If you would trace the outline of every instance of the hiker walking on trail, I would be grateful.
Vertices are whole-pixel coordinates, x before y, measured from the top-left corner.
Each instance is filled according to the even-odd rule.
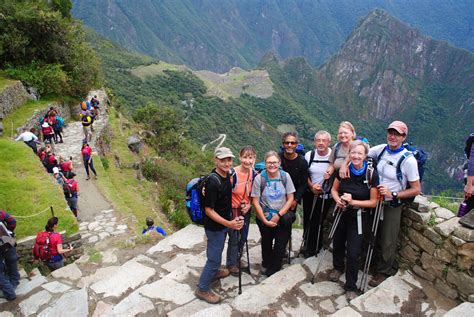
[[[322,130],[315,133],[314,142],[315,149],[309,151],[305,154],[305,158],[308,164],[309,174],[307,182],[308,188],[303,197],[304,222],[304,230],[303,237],[305,237],[303,254],[305,258],[316,255],[322,247],[322,225],[329,209],[333,204],[333,200],[331,199],[330,192],[323,192],[324,175],[330,163],[329,158],[331,151],[329,147],[331,142],[331,135],[326,131]],[[329,191],[329,185],[325,190]]]
[[[338,142],[333,146],[331,154],[329,158],[330,164],[326,172],[325,179],[329,179],[334,173],[337,170],[343,165],[349,152],[349,146],[351,141],[355,140],[356,134],[354,127],[349,121],[344,121],[339,124],[338,133]]]
[[[86,172],[87,176],[86,180],[90,180],[90,174],[89,169],[93,172],[96,179],[97,179],[97,173],[94,167],[92,156],[92,150],[88,143],[84,140],[82,147],[81,152],[83,159],[84,165]]]
[[[291,234],[291,227],[293,220],[289,210],[293,204],[294,200],[295,187],[290,176],[287,172],[280,170],[281,158],[279,154],[273,151],[269,151],[264,156],[265,169],[255,177],[251,195],[253,204],[255,208],[257,217],[257,222],[262,238],[261,242],[262,256],[262,268],[266,269],[264,274],[270,276],[277,272],[281,269],[283,259],[285,254],[285,250]]]
[[[355,140],[350,143],[348,156],[350,160],[349,167],[350,174],[349,178],[342,179],[337,173],[331,192],[338,209],[342,214],[335,230],[333,245],[333,269],[329,275],[329,279],[334,282],[338,281],[343,272],[345,272],[346,281],[344,288],[346,291],[346,296],[349,301],[356,297],[357,285],[356,287],[359,263],[359,257],[362,251],[364,226],[367,222],[368,212],[365,211],[366,208],[373,208],[377,205],[377,200],[379,180],[377,171],[373,167],[368,165],[366,158],[369,152],[369,148],[367,144],[359,140]]]
[[[99,114],[99,105],[100,103],[98,97],[97,99],[97,95],[95,95],[91,98],[90,103],[91,105],[94,118],[98,118]]]
[[[81,115],[81,123],[83,127],[84,139],[85,141],[90,142],[92,138],[92,126],[93,120],[91,116],[91,114],[89,110],[82,112]]]
[[[73,213],[76,218],[78,217],[78,181],[73,178],[74,176],[73,175],[71,179],[67,179],[64,177],[62,177],[62,181],[63,191],[64,195],[69,207]]]
[[[371,148],[369,154],[370,157],[377,159],[377,168],[380,179],[379,192],[385,198],[381,228],[380,237],[377,241],[376,248],[378,259],[376,266],[377,273],[371,281],[369,281],[369,285],[373,287],[377,286],[389,276],[394,275],[398,269],[398,264],[396,260],[397,243],[400,227],[401,216],[404,199],[408,199],[420,194],[421,190],[420,177],[418,169],[417,161],[414,156],[403,146],[408,134],[408,127],[403,121],[394,121],[387,127],[387,144],[382,144]],[[397,165],[400,169],[400,179],[398,176]]]
[[[214,304],[218,303],[221,299],[219,295],[215,294],[210,288],[215,279],[222,278],[229,275],[229,270],[220,267],[222,258],[222,254],[224,247],[228,229],[241,230],[244,222],[241,218],[231,218],[232,214],[232,205],[231,201],[232,191],[229,172],[231,171],[234,156],[229,148],[223,147],[215,149],[215,168],[211,173],[204,186],[204,204],[206,216],[205,218],[204,227],[207,238],[207,259],[199,280],[195,295],[199,298],[209,303]]]
[[[57,217],[51,217],[48,221],[45,227],[45,231],[37,234],[35,245],[33,251],[35,257],[43,261],[47,265],[50,270],[55,270],[60,268],[64,266],[64,254],[73,250],[73,247],[63,248],[62,239],[61,235],[59,233],[55,232],[58,226],[59,221]],[[35,251],[36,250],[41,250],[41,252]]]
[[[14,231],[16,227],[16,219],[5,211],[0,209],[0,238],[1,242],[0,249],[0,290],[2,294],[8,301],[12,301],[16,299],[16,295],[15,290],[19,284],[20,277],[18,269],[18,258],[16,250],[16,244],[13,238],[14,236]]]
[[[35,154],[37,154],[37,146],[39,143],[38,138],[36,135],[26,128],[24,128],[22,133],[15,139],[15,141],[19,141],[21,140],[28,146],[32,149]]]
[[[45,121],[41,126],[42,127],[43,141],[46,142],[52,143],[54,139],[54,131],[53,129],[48,122]]]
[[[239,153],[239,160],[241,164],[234,168],[232,172],[232,176],[231,180],[232,184],[232,218],[243,216],[244,220],[243,228],[240,231],[229,229],[229,236],[227,254],[227,260],[226,265],[230,272],[234,276],[238,276],[239,272],[239,268],[237,264],[240,259],[238,259],[239,249],[242,250],[247,239],[248,235],[251,213],[250,214],[251,202],[251,197],[250,199],[254,177],[257,175],[253,168],[256,158],[256,150],[251,146],[244,146]]]

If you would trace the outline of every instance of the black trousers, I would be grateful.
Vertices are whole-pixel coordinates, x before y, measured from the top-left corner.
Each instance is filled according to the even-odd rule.
[[[280,223],[275,227],[271,228],[264,225],[261,221],[257,219],[257,223],[262,237],[261,243],[262,255],[262,266],[267,268],[266,275],[269,276],[280,270],[282,265],[282,261],[284,257],[287,244],[291,235],[291,226],[284,226]]]
[[[359,258],[362,250],[363,240],[363,234],[358,234],[357,217],[357,210],[351,209],[347,209],[342,215],[334,235],[333,244],[333,265],[335,269],[341,272],[345,272],[346,282],[344,287],[346,291],[357,291],[357,285],[356,287],[359,264]],[[365,218],[365,213],[362,213],[362,217]]]
[[[322,197],[316,197],[312,192],[308,191],[303,195],[303,218],[304,230],[303,237],[306,237],[307,241],[305,243],[306,248],[305,252],[307,256],[312,256],[318,253],[322,247],[323,243],[323,224],[329,210],[332,205],[333,207],[333,201],[331,198],[327,198],[324,203],[324,210],[322,210],[323,199]],[[320,218],[321,220],[321,227],[319,239],[319,245],[316,247],[319,225]],[[313,212],[312,217],[310,220],[312,208],[313,199],[317,199]],[[321,210],[323,215],[321,217]]]

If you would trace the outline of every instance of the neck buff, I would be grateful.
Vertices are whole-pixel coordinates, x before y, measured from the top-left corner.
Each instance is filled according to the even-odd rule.
[[[390,154],[395,154],[400,152],[404,149],[404,145],[402,144],[400,147],[400,148],[394,150],[390,149],[390,147],[387,143],[386,147],[386,151]]]
[[[360,169],[356,169],[351,162],[350,166],[349,164],[350,171],[353,175],[358,176],[360,176],[364,174],[366,170],[367,166],[367,162],[365,161],[364,160],[363,165]]]

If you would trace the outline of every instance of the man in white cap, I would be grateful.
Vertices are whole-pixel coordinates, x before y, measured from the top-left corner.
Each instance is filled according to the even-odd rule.
[[[388,277],[394,275],[398,269],[398,264],[396,260],[397,240],[399,234],[403,200],[414,197],[421,192],[420,180],[416,158],[403,146],[408,134],[408,127],[403,121],[394,121],[387,127],[387,144],[382,144],[371,148],[369,152],[369,156],[378,160],[377,167],[380,180],[379,191],[384,198],[384,202],[383,219],[379,225],[380,237],[377,239],[376,246],[378,257],[376,266],[377,274],[369,281],[369,286],[376,287]],[[397,167],[400,163],[400,167],[401,175],[397,175]]]
[[[215,167],[209,176],[204,186],[204,199],[203,204],[205,208],[206,215],[204,225],[205,231],[207,238],[207,260],[200,277],[198,286],[195,292],[196,297],[214,305],[222,299],[210,289],[211,283],[216,279],[225,277],[230,274],[229,270],[224,268],[220,268],[224,246],[228,228],[236,230],[240,230],[244,224],[243,219],[237,218],[231,220],[232,208],[231,199],[232,193],[232,189],[229,172],[232,167],[234,156],[229,148],[223,147],[215,149]]]

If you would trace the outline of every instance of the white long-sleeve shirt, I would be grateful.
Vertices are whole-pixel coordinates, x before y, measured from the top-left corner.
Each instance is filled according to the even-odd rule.
[[[22,133],[14,140],[17,141],[21,140],[25,142],[29,142],[33,140],[36,141],[38,140],[38,137],[36,135],[29,131],[26,131]]]

